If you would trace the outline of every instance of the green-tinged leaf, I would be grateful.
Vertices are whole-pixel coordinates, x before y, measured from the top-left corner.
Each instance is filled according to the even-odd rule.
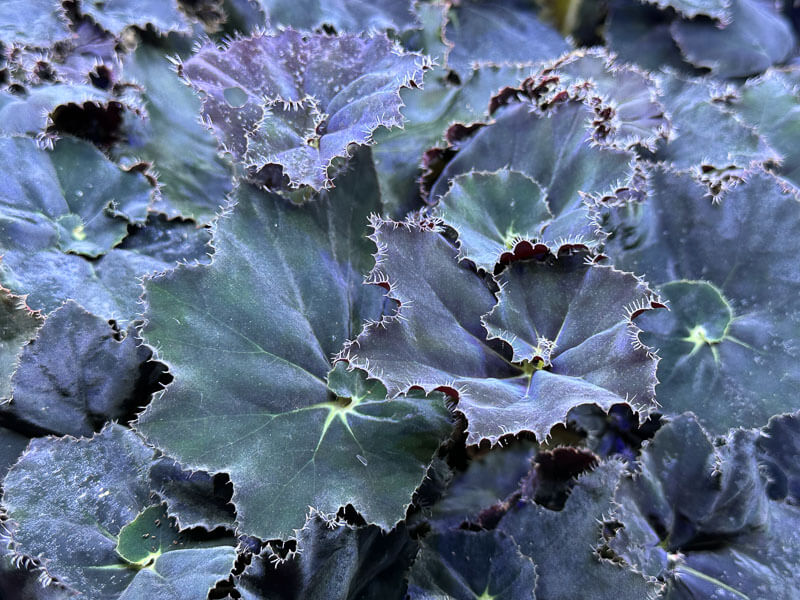
[[[445,135],[449,127],[455,123],[468,124],[483,120],[488,117],[489,102],[495,93],[507,85],[515,85],[532,71],[530,67],[505,66],[501,67],[485,66],[472,72],[463,84],[453,85],[441,80],[445,74],[442,68],[426,73],[424,87],[420,90],[401,90],[404,105],[402,113],[406,121],[402,129],[380,129],[375,132],[373,153],[381,187],[382,198],[389,214],[397,218],[403,218],[409,211],[417,209],[423,205],[419,181],[423,154],[431,148],[446,145]]]
[[[88,103],[106,106],[115,99],[112,95],[88,84],[71,85],[61,83],[32,87],[19,94],[14,94],[5,91],[0,93],[0,135],[36,135],[44,132],[50,123],[53,111],[58,107],[70,104],[81,105]]]
[[[444,36],[452,47],[447,56],[447,67],[465,78],[475,66],[489,64],[513,64],[528,63],[555,58],[570,50],[570,46],[562,36],[551,27],[538,19],[533,3],[522,0],[499,1],[495,0],[465,0],[451,4]]]
[[[788,75],[771,69],[762,77],[749,81],[740,88],[739,96],[732,106],[735,112],[748,124],[754,127],[770,146],[780,154],[780,164],[772,170],[800,189],[800,150],[796,141],[800,136],[800,102],[797,95],[795,84]]]
[[[154,505],[145,509],[132,521],[123,526],[117,536],[116,552],[123,560],[145,567],[159,556],[170,549],[170,546],[179,544],[181,540],[179,533],[174,521],[170,519],[163,505]]]
[[[689,21],[676,20],[671,27],[671,33],[686,59],[695,66],[709,68],[714,76],[724,78],[744,77],[762,72],[774,64],[781,63],[789,58],[795,47],[796,39],[790,24],[778,11],[774,3],[769,0],[730,0],[730,23],[723,27],[711,21],[700,19]]]
[[[767,491],[771,500],[785,500],[790,504],[796,506],[800,505],[800,413],[774,416],[762,430],[761,434],[757,441],[757,450],[760,462],[765,469],[768,481],[767,486]]]
[[[149,359],[151,353],[146,347],[138,347],[133,329],[120,341],[116,331],[103,319],[86,311],[73,301],[68,301],[49,316],[34,339],[24,347],[19,359],[19,364],[12,378],[12,400],[9,404],[0,408],[0,414],[10,415],[45,431],[61,435],[90,436],[110,420],[122,419],[135,405],[135,394],[144,363]]]
[[[344,372],[344,364],[331,365],[331,357],[361,329],[362,321],[380,316],[383,302],[378,289],[361,283],[371,261],[372,244],[364,238],[367,215],[380,209],[377,182],[367,154],[361,153],[339,180],[336,189],[303,206],[294,206],[284,198],[242,186],[231,215],[218,222],[214,263],[208,267],[178,269],[171,275],[146,281],[147,323],[144,334],[175,376],[175,382],[148,409],[137,425],[150,441],[188,467],[231,474],[238,521],[242,531],[267,539],[288,536],[302,524],[309,505],[328,515],[349,503],[369,521],[388,529],[400,520],[434,453],[450,426],[441,397],[427,398],[418,393],[386,402],[384,390],[358,371]]]
[[[33,140],[26,138],[0,138],[0,153],[5,164],[15,164],[15,168],[4,181],[4,188],[0,195],[3,208],[2,225],[2,247],[6,269],[14,271],[25,266],[19,264],[27,249],[39,242],[65,253],[78,254],[93,258],[107,253],[126,236],[129,222],[123,215],[131,215],[135,222],[144,222],[152,189],[142,174],[123,171],[109,161],[93,146],[87,142],[71,138],[60,140],[52,152],[39,149]]]
[[[606,21],[605,34],[608,48],[616,54],[621,61],[637,65],[650,71],[656,71],[663,67],[669,67],[683,73],[690,73],[697,71],[685,62],[670,32],[671,17],[665,12],[653,6],[648,6],[638,1],[622,0],[609,0],[609,16]]]
[[[317,190],[332,185],[328,169],[335,157],[347,157],[349,144],[372,144],[372,132],[380,126],[391,127],[402,125],[400,88],[420,86],[426,63],[421,55],[401,52],[384,34],[371,37],[353,35],[331,36],[287,30],[274,35],[261,35],[234,41],[224,50],[206,46],[179,68],[184,77],[204,95],[203,113],[222,145],[238,159],[255,170],[279,165],[292,187],[308,185]]]
[[[513,540],[498,531],[485,531],[477,532],[455,530],[434,534],[424,540],[409,577],[409,595],[412,600],[436,600],[443,598],[458,600],[533,600],[537,597],[534,592],[537,581],[537,570],[533,561],[522,554]]]
[[[541,185],[546,194],[551,212],[557,216],[580,207],[583,202],[583,195],[599,195],[613,192],[618,188],[631,186],[634,175],[632,153],[596,145],[591,142],[587,124],[594,113],[580,102],[569,101],[558,104],[543,114],[536,111],[527,103],[513,105],[498,112],[494,123],[481,129],[462,144],[454,159],[446,166],[431,190],[430,198],[434,200],[445,194],[453,177],[472,170],[491,171],[505,167],[522,172]]]
[[[149,272],[168,269],[179,260],[195,260],[205,256],[208,233],[187,223],[151,219],[141,228],[129,229],[128,221],[118,214],[139,216],[146,207],[152,189],[142,174],[122,171],[88,143],[70,138],[59,141],[52,153],[39,149],[33,140],[25,138],[0,138],[0,158],[6,164],[15,164],[17,168],[7,171],[0,197],[4,209],[0,221],[0,251],[3,255],[0,279],[14,293],[27,295],[28,306],[38,310],[53,311],[68,299],[73,299],[91,312],[108,319],[115,318],[123,325],[140,311],[138,304],[141,288],[137,278]],[[104,255],[97,259],[86,258]]]
[[[646,202],[611,209],[605,228],[612,233],[605,250],[619,267],[640,273],[658,288],[673,310],[639,316],[635,323],[644,330],[641,341],[658,349],[662,359],[659,363],[657,397],[665,412],[674,414],[693,409],[704,427],[718,434],[733,426],[758,426],[775,414],[798,409],[796,390],[800,382],[798,338],[800,334],[800,274],[790,246],[799,237],[800,204],[794,195],[782,190],[779,180],[761,171],[747,174],[748,181],[732,188],[717,202],[706,196],[706,188],[689,177],[658,169],[651,174],[652,193]]]
[[[166,503],[169,515],[175,518],[179,528],[202,527],[210,531],[221,526],[232,528],[235,515],[233,506],[229,501],[230,496],[219,476],[213,476],[202,471],[184,471],[179,464],[170,459],[163,458],[153,462],[150,470],[151,486]]]
[[[704,167],[720,170],[732,167],[746,167],[777,160],[779,156],[752,128],[745,124],[730,110],[721,103],[714,101],[715,89],[710,81],[699,79],[683,79],[671,73],[664,73],[658,76],[663,95],[662,100],[670,115],[674,128],[674,134],[667,144],[661,144],[654,156],[659,160],[666,162],[675,168],[683,170]],[[708,135],[708,131],[715,131],[713,136]]]
[[[15,296],[6,290],[0,288],[0,399],[6,399],[10,397],[11,387],[11,378],[18,365],[20,355],[24,347],[35,335],[42,322],[41,316],[28,308],[23,298]]]
[[[699,16],[704,16],[721,21],[725,24],[729,22],[731,18],[731,4],[736,2],[736,0],[644,0],[649,3],[655,5],[662,9],[669,7],[674,9],[683,15],[684,17],[691,18]]]
[[[0,6],[0,40],[5,44],[17,43],[41,47],[49,47],[55,42],[69,38],[70,34],[65,12],[57,3],[50,0],[4,0]]]
[[[46,574],[87,597],[134,600],[158,597],[170,600],[188,600],[203,597],[214,583],[228,575],[236,555],[233,546],[210,546],[200,547],[188,540],[177,544],[171,542],[164,548],[155,544],[162,535],[145,540],[140,534],[137,540],[134,534],[152,514],[147,474],[153,453],[134,433],[113,424],[91,439],[43,438],[34,440],[20,460],[11,468],[4,481],[3,505],[8,512],[12,546],[17,555],[42,558]],[[153,554],[146,562],[133,560],[145,552]],[[166,530],[171,526],[168,521],[159,525]]]
[[[641,472],[637,477],[624,479],[615,497],[616,508],[611,517],[622,525],[609,543],[614,552],[649,575],[668,583],[665,598],[678,599],[714,597],[726,600],[769,597],[790,599],[798,585],[796,558],[800,545],[798,530],[800,515],[795,507],[769,500],[755,451],[756,431],[732,430],[726,439],[710,440],[693,415],[687,413],[661,429],[641,454]]]
[[[450,188],[433,209],[433,213],[458,232],[458,245],[461,257],[471,260],[480,268],[491,273],[499,263],[506,262],[522,251],[522,245],[534,246],[540,242],[556,251],[563,244],[595,245],[594,227],[590,221],[588,208],[580,206],[554,219],[543,190],[533,179],[519,172],[503,169],[495,172],[472,172],[455,176]]]
[[[490,452],[470,462],[466,471],[456,474],[443,497],[431,508],[430,517],[431,524],[439,531],[458,528],[464,523],[477,523],[480,513],[503,501],[518,490],[520,482],[532,467],[532,461],[538,451],[535,444],[521,439],[508,447],[493,448]]]
[[[670,131],[669,120],[665,114],[655,81],[646,73],[629,65],[617,64],[607,51],[599,49],[577,50],[556,62],[545,70],[546,74],[559,76],[559,89],[568,86],[576,86],[588,104],[598,112],[608,111],[609,115],[604,117],[603,126],[609,129],[606,141],[617,147],[626,148],[637,144],[649,148],[654,148],[656,141],[667,136]]]
[[[401,600],[405,595],[405,576],[417,552],[417,544],[409,536],[403,524],[387,534],[374,525],[357,528],[336,522],[328,522],[314,514],[297,533],[297,552],[282,562],[268,546],[259,557],[255,557],[242,576],[238,578],[236,586],[244,600]]]
[[[389,296],[400,305],[395,315],[381,323],[369,325],[349,349],[348,361],[384,382],[392,396],[416,386],[429,391],[443,387],[458,395],[458,409],[468,420],[468,445],[487,439],[494,444],[504,434],[532,431],[540,440],[547,436],[552,426],[564,420],[570,408],[590,402],[605,407],[627,399],[644,408],[652,401],[655,361],[644,348],[635,348],[625,307],[633,303],[643,311],[650,307],[646,288],[631,275],[587,263],[582,253],[513,264],[502,277],[501,301],[495,310],[495,298],[478,275],[458,263],[456,250],[429,224],[413,222],[399,223],[376,221],[374,239],[381,252],[369,280],[375,284],[389,286]],[[513,363],[488,338],[482,322],[485,314],[490,338],[519,339]],[[527,312],[529,306],[538,309],[534,318]],[[625,376],[614,375],[620,368]]]
[[[500,522],[499,529],[515,539],[523,555],[530,557],[537,568],[538,578],[535,597],[551,600],[572,600],[578,597],[588,600],[605,600],[611,597],[621,600],[640,600],[654,596],[658,588],[627,566],[601,557],[596,550],[601,540],[601,526],[599,522],[612,508],[612,501],[622,468],[621,462],[610,461],[600,465],[593,471],[580,477],[561,511],[551,511],[532,502],[525,502],[513,508]]]
[[[83,0],[80,4],[80,12],[90,17],[97,23],[112,34],[117,35],[121,34],[124,29],[134,26],[144,28],[148,25],[152,25],[156,30],[165,31],[189,31],[191,27],[185,16],[180,11],[176,0]]]
[[[231,168],[227,161],[218,155],[216,139],[198,120],[201,102],[190,89],[178,78],[163,51],[155,46],[142,43],[134,53],[129,54],[124,62],[125,76],[136,81],[145,88],[142,94],[147,114],[146,120],[127,112],[125,126],[126,144],[113,147],[114,156],[133,162],[143,160],[150,162],[159,182],[158,194],[153,208],[171,217],[191,218],[201,223],[210,221],[221,206],[232,186]]]
[[[413,9],[413,0],[257,0],[273,28],[288,27],[304,30],[314,30],[323,25],[331,26],[335,31],[357,33],[369,30],[377,31],[390,29],[400,31],[414,27],[417,23]]]

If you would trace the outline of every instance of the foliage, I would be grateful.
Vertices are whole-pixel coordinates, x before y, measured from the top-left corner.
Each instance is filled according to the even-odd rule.
[[[372,599],[565,600],[794,599],[800,586],[800,266],[799,11],[790,0],[8,0],[0,3],[0,317],[0,597],[27,600],[105,599],[230,600]]]

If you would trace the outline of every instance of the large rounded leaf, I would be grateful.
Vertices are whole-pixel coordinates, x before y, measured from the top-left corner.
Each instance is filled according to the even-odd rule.
[[[480,277],[457,261],[457,252],[438,232],[435,225],[410,221],[403,224],[376,220],[374,238],[380,252],[371,276],[372,283],[389,288],[389,296],[400,304],[395,316],[367,327],[347,351],[347,360],[383,381],[393,396],[416,386],[429,390],[443,388],[458,394],[458,410],[469,420],[467,443],[474,444],[486,438],[494,443],[504,434],[532,430],[540,440],[575,406],[593,402],[607,409],[612,403],[629,400],[644,408],[652,401],[655,359],[631,337],[627,307],[650,308],[647,290],[633,276],[588,263],[582,253],[513,264],[503,278],[500,304],[495,309],[495,298]],[[518,342],[512,361],[502,353],[500,346],[489,341],[481,319],[485,314],[489,337]]]
[[[641,340],[658,348],[663,360],[659,363],[657,397],[666,412],[677,413],[694,409],[704,426],[719,434],[736,425],[755,426],[764,423],[771,415],[799,408],[796,391],[800,382],[797,340],[800,333],[800,277],[792,248],[800,237],[800,203],[794,195],[783,190],[779,180],[763,172],[748,173],[748,181],[727,192],[718,202],[706,196],[706,189],[689,177],[660,169],[651,173],[652,193],[646,202],[612,209],[607,219],[607,228],[612,234],[606,250],[620,267],[643,274],[649,282],[661,285],[660,291],[670,303],[672,311],[640,316],[636,323],[645,330]]]
[[[46,438],[34,440],[20,460],[11,468],[4,481],[3,504],[9,517],[12,547],[18,555],[41,558],[48,576],[91,598],[137,600],[157,597],[167,600],[192,600],[204,596],[215,583],[229,574],[236,556],[234,548],[227,545],[198,544],[176,531],[160,506],[152,506],[147,473],[153,453],[133,432],[116,425],[109,427],[92,439]]]
[[[217,224],[215,261],[208,267],[178,269],[174,274],[146,281],[147,319],[144,335],[176,378],[163,397],[154,401],[137,425],[150,441],[189,467],[230,474],[241,530],[266,539],[289,536],[302,524],[309,505],[328,515],[351,503],[368,521],[389,528],[400,519],[449,425],[442,401],[415,395],[388,402],[381,384],[339,364],[332,369],[331,358],[361,328],[363,319],[378,319],[383,303],[379,290],[361,283],[370,262],[371,243],[364,238],[368,213],[380,210],[376,179],[367,155],[362,155],[340,179],[335,190],[303,206],[294,206],[284,198],[244,186],[238,190],[238,204]]]
[[[335,157],[346,157],[349,144],[363,145],[372,143],[372,132],[380,126],[390,127],[402,125],[400,88],[421,85],[425,62],[420,55],[401,52],[384,34],[371,37],[353,35],[329,36],[319,34],[305,35],[290,29],[274,35],[261,35],[234,41],[224,50],[206,46],[179,68],[184,77],[204,95],[203,114],[224,147],[240,160],[257,170],[269,166],[280,165],[291,186],[308,185],[318,190],[331,184],[328,168]]]
[[[91,0],[81,3],[79,8],[82,13],[88,16],[105,29],[115,35],[121,34],[123,30],[129,27],[136,26],[144,29],[148,24],[162,31],[171,31],[176,30],[187,31],[191,30],[190,24],[178,7],[178,0]]]

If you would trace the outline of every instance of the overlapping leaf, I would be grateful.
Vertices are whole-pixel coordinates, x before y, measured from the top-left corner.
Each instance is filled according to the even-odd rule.
[[[314,30],[323,25],[331,26],[338,32],[346,32],[357,33],[370,30],[388,30],[402,31],[416,26],[412,0],[257,0],[259,4],[266,14],[270,24],[274,28],[285,26],[303,30]]]
[[[633,185],[634,173],[632,165],[634,158],[631,153],[592,144],[586,125],[594,113],[579,101],[570,100],[558,103],[545,113],[538,112],[527,103],[514,104],[497,112],[493,123],[479,130],[469,139],[460,143],[458,152],[445,168],[432,187],[430,197],[433,201],[445,194],[453,177],[471,170],[492,171],[505,167],[522,172],[540,184],[546,193],[551,212],[556,216],[582,206],[583,195],[600,195]]]
[[[784,500],[795,506],[800,505],[800,470],[798,469],[800,453],[800,413],[774,416],[762,430],[757,442],[757,453],[759,461],[766,472],[767,478],[767,493],[772,500]]]
[[[588,208],[581,205],[554,218],[542,189],[533,179],[519,172],[503,169],[495,172],[471,172],[454,177],[450,188],[434,208],[433,213],[458,232],[458,244],[461,257],[469,259],[486,272],[492,273],[498,263],[506,263],[529,248],[542,244],[557,251],[560,246],[568,244],[591,246],[596,244],[594,226],[590,221]]]
[[[0,398],[6,399],[10,396],[11,386],[11,377],[18,364],[19,356],[24,345],[30,340],[34,338],[37,330],[42,324],[42,318],[26,306],[23,299],[10,293],[4,289],[0,289]]]
[[[675,132],[668,144],[661,144],[654,157],[679,169],[706,168],[721,170],[732,167],[741,168],[776,160],[780,157],[755,130],[745,124],[730,110],[720,103],[714,101],[715,89],[709,81],[700,79],[684,79],[670,73],[660,75],[660,84],[663,91],[663,101],[671,116]],[[713,130],[713,137],[707,134]]]
[[[49,316],[34,339],[22,350],[12,380],[12,399],[10,404],[1,408],[0,413],[11,415],[45,431],[62,435],[90,436],[110,420],[122,419],[131,410],[140,379],[142,366],[149,358],[151,353],[146,347],[138,347],[133,329],[121,340],[115,339],[119,333],[111,328],[106,320],[87,312],[74,302],[68,301]]]
[[[178,216],[194,219],[199,222],[208,222],[216,213],[232,186],[230,168],[227,162],[218,155],[216,140],[197,120],[201,103],[195,95],[175,74],[163,51],[157,47],[142,43],[124,62],[125,75],[144,87],[143,98],[148,117],[144,120],[133,114],[127,114],[125,124],[127,143],[114,148],[115,157],[135,161],[144,160],[152,163],[152,168],[158,179],[159,186],[154,208],[172,217]]]
[[[695,66],[709,68],[715,76],[724,78],[743,77],[759,73],[773,65],[781,63],[788,59],[796,43],[796,38],[788,21],[780,15],[774,4],[768,0],[730,0],[730,22],[721,28],[715,23],[702,20],[686,21],[675,21],[671,27],[673,37],[688,61]]]
[[[0,274],[4,285],[16,293],[27,294],[27,303],[33,309],[54,310],[65,300],[72,299],[99,316],[118,319],[123,324],[138,312],[137,299],[141,292],[137,278],[147,273],[172,267],[177,261],[205,258],[208,233],[186,223],[172,223],[152,219],[143,227],[129,230],[129,222],[142,220],[150,200],[151,188],[142,174],[122,171],[86,142],[64,138],[51,153],[40,149],[33,140],[25,138],[2,138],[0,148],[5,164],[14,164],[18,167],[8,172],[0,198],[4,208],[0,230],[0,250],[4,254]]]
[[[539,20],[532,3],[521,0],[498,1],[494,0],[465,0],[458,2],[452,2],[448,14],[445,36],[451,47],[447,55],[447,67],[455,71],[462,77],[468,77],[473,67],[488,64],[515,64],[528,63],[554,58],[568,51],[570,47],[563,37],[548,25]]]
[[[646,331],[641,335],[643,342],[659,349],[662,359],[659,365],[657,397],[666,412],[695,411],[705,427],[719,434],[734,426],[755,426],[765,423],[770,416],[798,408],[795,391],[800,383],[797,340],[800,329],[800,306],[797,301],[800,276],[791,245],[797,240],[800,203],[794,195],[783,190],[777,178],[762,172],[748,173],[748,181],[727,192],[718,202],[707,197],[705,188],[687,175],[678,175],[659,168],[651,174],[652,193],[646,202],[612,209],[606,228],[613,234],[605,249],[619,267],[643,274],[650,283],[661,285],[660,291],[672,310],[640,316],[636,323]]]
[[[388,533],[373,525],[357,528],[338,522],[327,522],[318,515],[313,515],[297,533],[297,552],[283,561],[268,546],[250,565],[237,581],[237,589],[245,600],[348,600],[356,598],[366,600],[385,600],[390,597],[400,597],[404,590],[406,573],[417,552],[417,544],[409,537],[404,525]]]
[[[609,544],[616,553],[651,576],[657,576],[669,585],[665,598],[721,597],[734,599],[764,597],[789,598],[798,585],[796,558],[800,542],[797,532],[800,515],[796,507],[768,500],[755,452],[755,431],[733,430],[722,443],[710,440],[692,415],[683,415],[660,430],[642,454],[640,476],[623,481],[616,495],[617,508],[613,517],[623,525]]]
[[[65,13],[59,5],[49,0],[5,0],[0,7],[0,41],[8,44],[16,42],[33,46],[48,47],[56,41],[67,39],[70,35],[68,24]]]
[[[116,98],[109,93],[87,84],[72,85],[58,83],[50,85],[32,87],[20,95],[7,92],[0,92],[0,135],[35,135],[44,133],[51,121],[51,115],[57,107],[71,104],[80,105],[91,103],[100,106],[108,106],[110,102],[116,102]]]
[[[223,146],[254,170],[279,166],[292,187],[307,185],[317,189],[331,185],[328,169],[334,158],[346,156],[351,144],[362,145],[372,143],[372,132],[380,126],[390,127],[402,125],[400,88],[420,86],[426,63],[420,55],[401,52],[384,34],[371,37],[352,35],[330,36],[318,34],[306,35],[290,29],[274,35],[262,35],[234,41],[224,50],[206,46],[181,66],[181,73],[204,95],[203,112]]]
[[[228,545],[198,544],[175,530],[165,517],[163,524],[158,521],[164,510],[151,504],[147,473],[153,452],[133,433],[115,424],[89,440],[45,438],[35,440],[5,477],[3,502],[9,517],[13,550],[20,555],[41,558],[46,573],[72,589],[89,597],[144,599],[156,597],[171,600],[185,600],[205,596],[215,582],[228,576],[236,555],[234,548]]]
[[[80,9],[82,13],[92,18],[95,22],[114,35],[118,35],[126,28],[136,26],[143,28],[149,24],[162,31],[190,31],[190,26],[184,15],[179,11],[177,0],[86,0],[80,3]]]
[[[754,127],[759,133],[780,155],[780,164],[773,170],[800,189],[800,154],[796,141],[800,135],[800,107],[794,83],[790,80],[791,74],[772,70],[761,77],[750,81],[740,88],[740,94],[733,106],[734,110],[745,122]]]
[[[617,64],[607,52],[597,49],[576,51],[555,62],[543,72],[548,76],[556,75],[559,79],[558,89],[568,86],[575,88],[588,104],[594,108],[603,127],[608,128],[607,141],[616,146],[624,148],[638,144],[648,148],[653,148],[657,139],[666,137],[670,130],[670,125],[655,82],[648,74],[631,66]]]
[[[179,464],[170,459],[162,458],[153,462],[150,471],[151,486],[167,504],[167,511],[180,528],[202,527],[210,531],[218,527],[232,527],[235,516],[233,506],[229,501],[229,495],[219,476],[213,476],[202,471],[185,472]]]
[[[419,208],[422,204],[419,182],[422,158],[425,152],[434,147],[444,147],[447,132],[450,126],[456,124],[469,125],[487,119],[489,103],[494,94],[507,85],[516,84],[530,72],[531,67],[506,66],[502,67],[485,66],[472,72],[464,82],[456,85],[440,80],[444,77],[442,68],[426,74],[424,88],[420,90],[402,90],[401,95],[406,106],[401,109],[406,121],[402,129],[379,129],[374,136],[376,144],[373,151],[384,203],[392,215],[402,219],[408,211]]]
[[[700,16],[706,16],[721,21],[726,22],[731,19],[731,14],[730,9],[733,0],[644,0],[663,9],[670,7],[681,13],[685,17],[690,18]]]
[[[612,403],[629,400],[644,408],[651,402],[656,360],[633,339],[625,307],[650,308],[647,289],[631,275],[585,262],[585,254],[546,255],[542,260],[514,263],[501,277],[502,290],[499,305],[481,278],[457,261],[457,253],[432,224],[409,221],[401,224],[376,220],[374,238],[380,253],[370,281],[389,288],[389,296],[400,305],[394,317],[366,328],[349,349],[348,361],[381,380],[393,396],[418,385],[427,391],[443,387],[458,393],[458,410],[469,420],[467,443],[474,444],[485,438],[495,443],[503,434],[532,431],[540,440],[547,436],[551,427],[564,419],[570,407],[593,402],[607,409]],[[514,358],[507,358],[483,327],[485,321],[491,337],[514,343]],[[614,370],[623,368],[625,375],[617,378]],[[536,315],[528,311],[535,306]]]
[[[610,511],[622,464],[610,460],[591,472],[581,476],[561,511],[551,511],[531,502],[521,503],[504,516],[498,528],[513,538],[519,546],[522,554],[531,558],[537,569],[536,597],[558,600],[570,600],[579,597],[589,600],[604,600],[610,597],[637,600],[654,596],[658,588],[640,573],[630,570],[628,566],[601,557],[596,550],[601,538],[601,528],[598,521]]]
[[[440,398],[426,398],[418,393],[388,402],[381,384],[339,364],[332,369],[330,357],[361,329],[362,320],[379,318],[383,302],[378,289],[361,285],[373,245],[364,238],[367,214],[380,209],[377,184],[368,154],[362,154],[332,192],[304,206],[294,206],[284,198],[242,186],[233,213],[218,223],[215,260],[210,267],[180,269],[170,276],[147,281],[148,322],[144,334],[176,378],[163,397],[154,401],[137,426],[154,443],[187,466],[230,473],[241,530],[267,539],[288,536],[302,524],[309,505],[328,515],[349,503],[371,522],[389,528],[401,518],[449,424]]]
[[[535,564],[527,557],[521,554],[516,544],[500,531],[475,532],[459,530],[435,534],[424,540],[419,554],[410,573],[409,584],[409,595],[412,600],[434,600],[440,598],[451,598],[455,600],[472,600],[476,598],[489,598],[499,600],[534,600],[537,577]]]

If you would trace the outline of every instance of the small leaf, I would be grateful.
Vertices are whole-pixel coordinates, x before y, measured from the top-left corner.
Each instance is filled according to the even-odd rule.
[[[527,557],[521,554],[516,544],[500,531],[482,531],[478,532],[454,530],[443,533],[434,534],[424,539],[420,552],[409,575],[409,595],[412,600],[434,600],[440,598],[459,600],[534,600],[537,577],[535,564]]]
[[[290,29],[274,35],[261,35],[234,41],[224,50],[206,46],[179,68],[183,76],[204,95],[203,112],[223,146],[237,158],[256,171],[271,165],[280,165],[293,188],[305,184],[317,190],[331,185],[328,169],[334,159],[347,156],[348,145],[372,144],[372,132],[380,126],[389,128],[402,125],[400,88],[420,86],[427,65],[420,55],[401,52],[383,35],[368,37],[352,35],[332,36],[302,34]]]
[[[555,219],[551,213],[543,190],[534,180],[519,172],[504,169],[492,172],[472,172],[455,176],[450,188],[433,210],[434,214],[457,231],[460,257],[470,259],[480,268],[490,273],[494,271],[495,265],[508,262],[521,253],[523,245],[534,246],[542,244],[556,251],[564,244],[595,246],[593,225],[589,221],[588,207],[580,206]]]
[[[135,405],[135,393],[141,377],[143,365],[150,357],[150,350],[137,346],[135,330],[130,330],[123,340],[116,340],[117,334],[105,320],[86,311],[73,301],[68,301],[49,316],[34,339],[24,347],[12,380],[13,396],[11,403],[1,408],[0,413],[12,416],[49,432],[77,437],[90,436],[110,420],[122,419]]]

